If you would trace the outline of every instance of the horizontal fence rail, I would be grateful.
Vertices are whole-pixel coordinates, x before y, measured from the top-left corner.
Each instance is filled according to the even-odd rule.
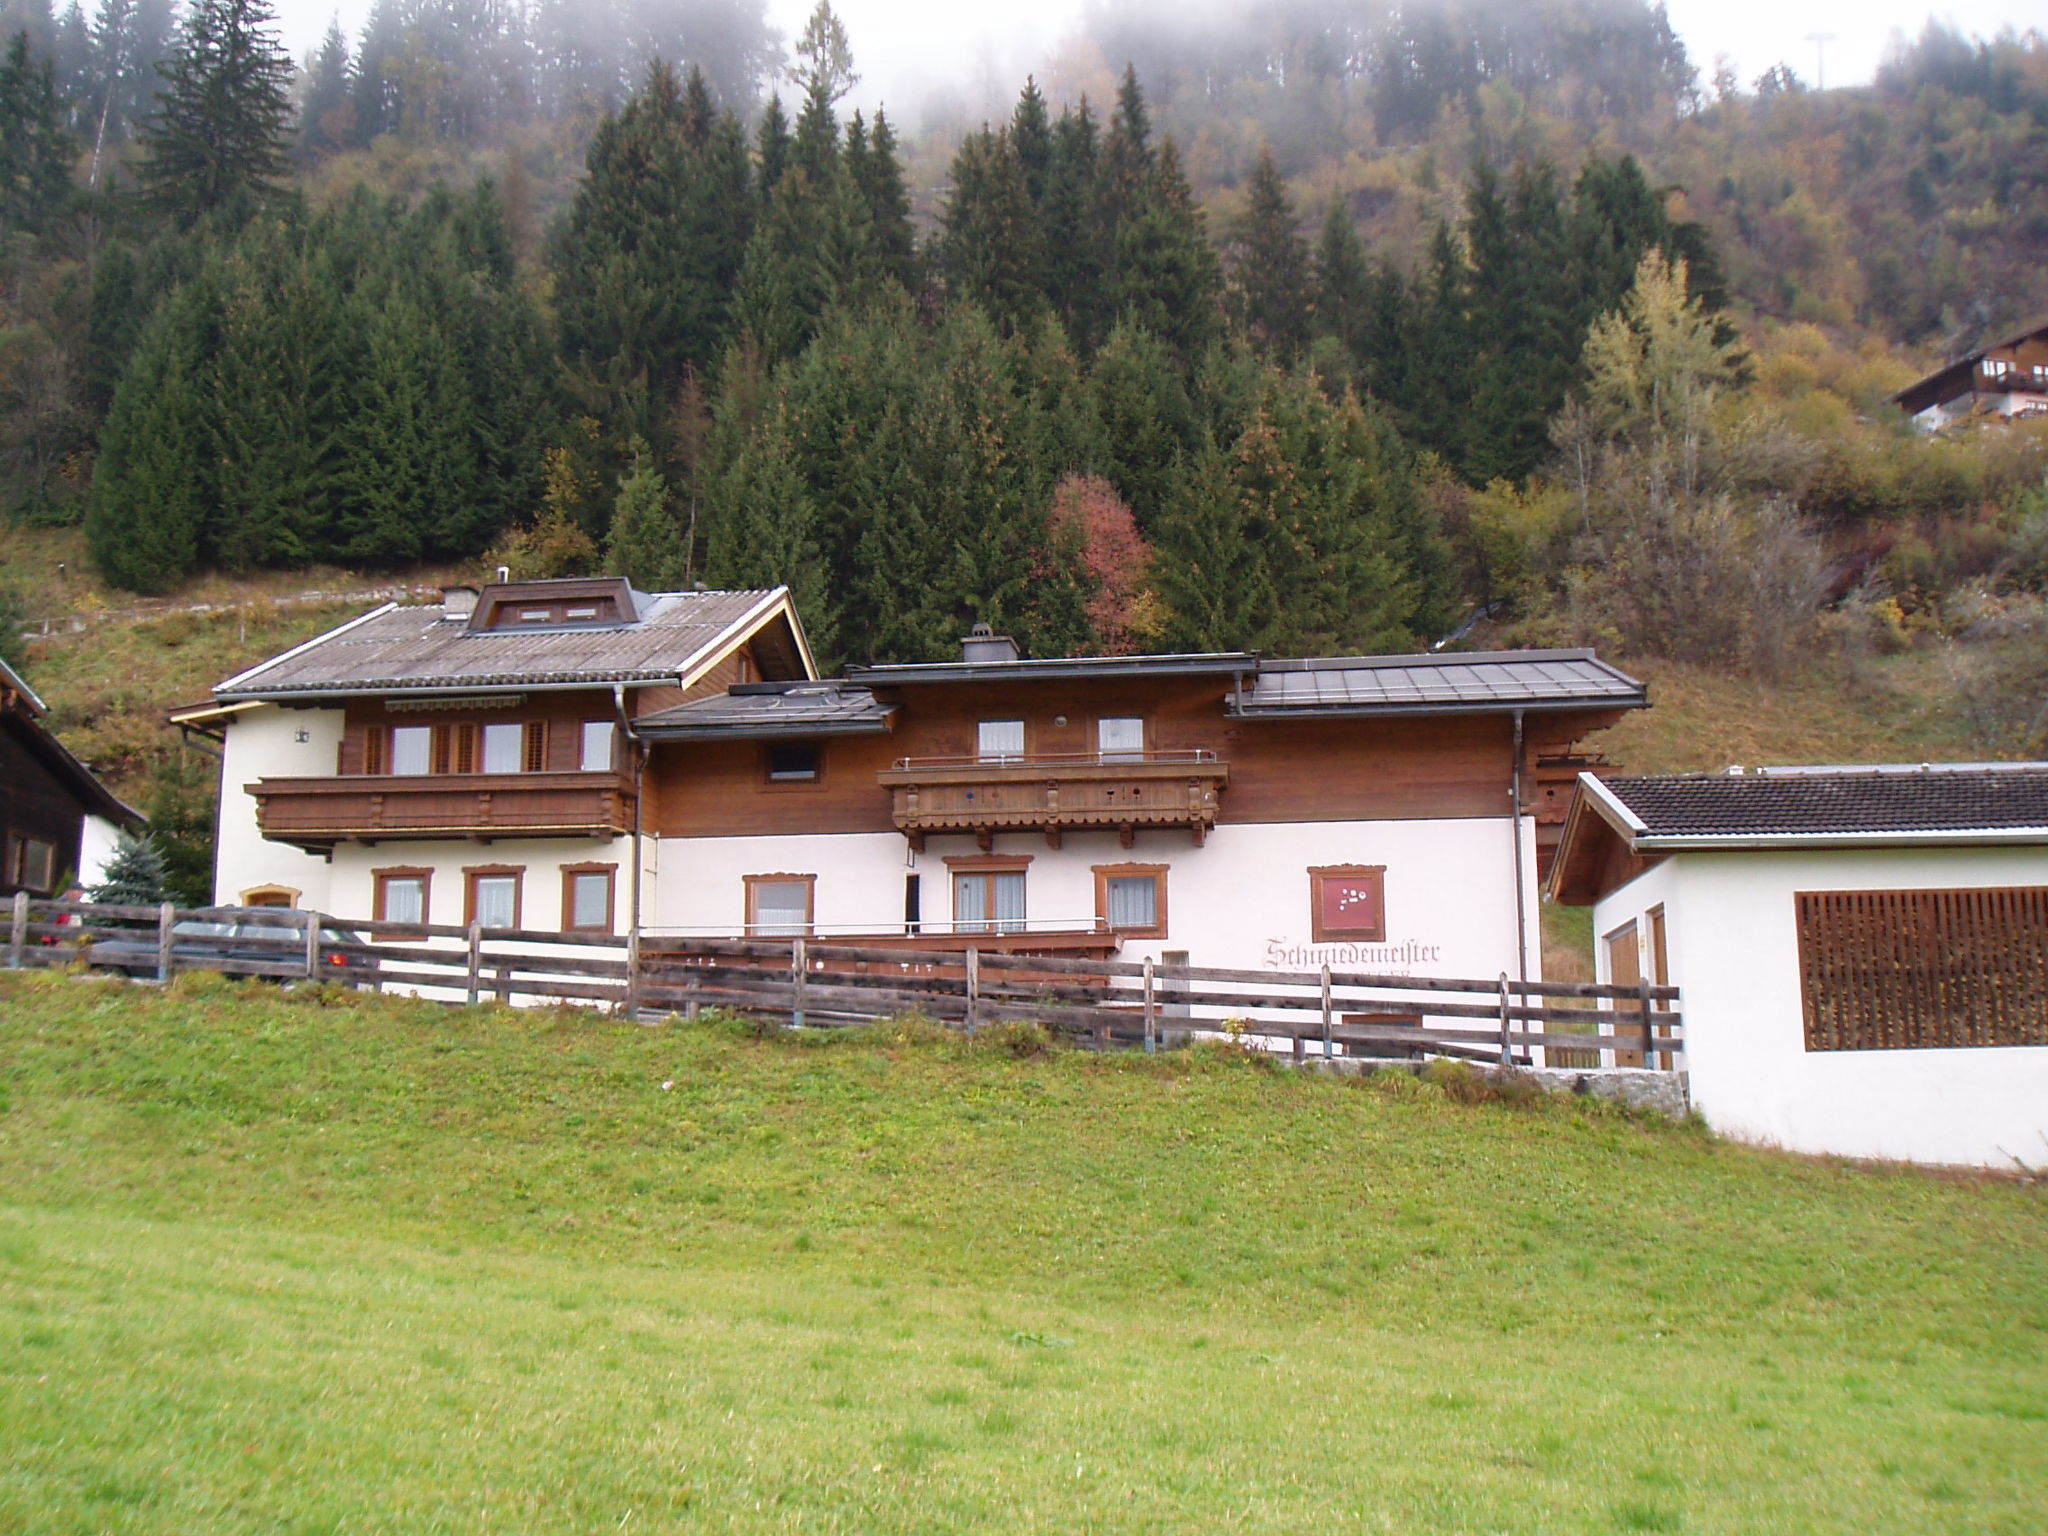
[[[1199,1036],[1227,1036],[1295,1056],[1454,1057],[1526,1065],[1541,1048],[1551,1066],[1675,1066],[1683,1048],[1678,989],[1655,985],[1406,976],[1386,973],[1250,970],[955,947],[928,950],[789,938],[577,933],[342,919],[284,909],[187,909],[31,899],[14,897],[6,937],[9,968],[92,965],[165,981],[181,970],[395,989],[445,1001],[606,1005],[632,1016],[725,1008],[816,1025],[853,1023],[915,1012],[968,1031],[1012,1021],[1039,1023],[1095,1045],[1159,1047]],[[224,921],[261,930],[218,933]]]

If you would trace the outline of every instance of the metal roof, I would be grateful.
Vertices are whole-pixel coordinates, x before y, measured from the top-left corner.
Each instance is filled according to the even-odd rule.
[[[703,591],[642,595],[638,621],[623,624],[478,631],[469,628],[469,612],[451,616],[443,606],[388,604],[216,686],[218,701],[438,691],[485,687],[556,687],[673,682],[701,658],[788,602],[786,588],[761,591]]]
[[[1574,649],[1374,656],[1262,662],[1249,690],[1231,705],[1231,713],[1249,717],[1301,717],[1584,708],[1633,708],[1647,705],[1645,685],[1597,658],[1592,650]]]
[[[1760,770],[1748,773],[1624,777],[1582,782],[1636,851],[1651,852],[1731,844],[1826,844],[1856,839],[1937,842],[1953,838],[2048,842],[2048,762],[2007,765],[1955,764]]]
[[[1257,653],[1184,654],[1008,660],[993,662],[963,662],[863,665],[848,665],[844,670],[848,679],[874,686],[960,683],[1170,675],[1247,675],[1259,665]]]
[[[834,682],[802,682],[793,684],[739,685],[726,694],[700,699],[635,719],[633,734],[660,741],[770,738],[785,735],[806,737],[886,732],[896,707],[879,703],[869,688]]]

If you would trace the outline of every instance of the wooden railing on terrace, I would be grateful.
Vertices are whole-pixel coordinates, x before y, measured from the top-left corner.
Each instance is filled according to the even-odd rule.
[[[1663,986],[1444,978],[1338,972],[1273,972],[1071,957],[774,938],[666,938],[340,920],[281,909],[236,909],[297,930],[289,936],[214,941],[178,930],[180,924],[217,922],[225,909],[123,907],[15,898],[7,928],[6,964],[12,968],[99,964],[165,980],[181,969],[404,989],[444,1001],[567,1002],[610,1006],[633,1018],[719,1007],[812,1025],[848,1024],[915,1012],[969,1031],[1004,1021],[1033,1021],[1096,1045],[1157,1047],[1220,1034],[1295,1056],[1447,1057],[1527,1064],[1534,1049],[1573,1053],[1573,1067],[1672,1065],[1683,1048],[1677,989]]]

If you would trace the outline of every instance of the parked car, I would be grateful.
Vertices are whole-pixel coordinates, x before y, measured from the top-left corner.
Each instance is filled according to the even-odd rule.
[[[172,926],[172,955],[174,966],[202,969],[221,959],[269,961],[283,968],[303,967],[306,926],[319,915],[289,908],[208,908]],[[322,922],[315,979],[357,987],[378,985],[379,962],[374,956],[348,952],[338,946],[364,944],[361,934]],[[158,939],[152,931],[138,930],[105,937],[92,944],[91,963],[140,976],[154,976],[158,968]],[[275,979],[290,981],[304,977],[285,974]]]

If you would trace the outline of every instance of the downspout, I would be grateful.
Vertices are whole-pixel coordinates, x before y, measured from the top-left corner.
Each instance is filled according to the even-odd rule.
[[[631,866],[629,877],[628,1013],[633,1022],[638,1022],[639,961],[642,897],[644,775],[647,744],[634,734],[626,707],[623,683],[615,682],[613,686],[615,706],[627,748],[633,755],[634,808],[631,841]]]
[[[1523,805],[1522,768],[1524,749],[1524,724],[1522,708],[1513,710],[1513,756],[1511,772],[1511,821],[1513,852],[1514,904],[1517,940],[1518,978],[1526,980],[1529,976],[1529,961],[1522,836]]]

